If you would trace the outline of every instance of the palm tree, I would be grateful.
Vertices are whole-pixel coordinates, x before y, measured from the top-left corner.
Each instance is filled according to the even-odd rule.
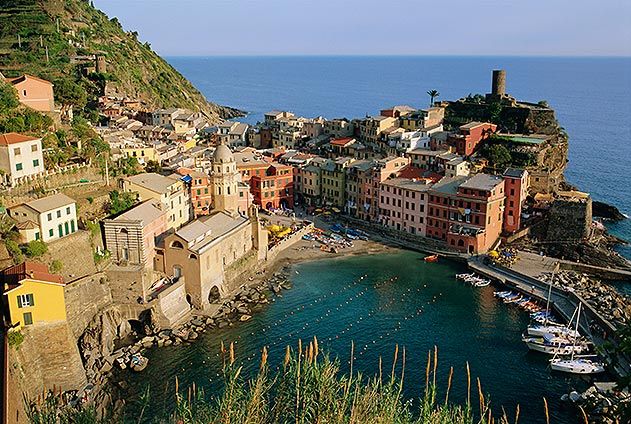
[[[436,89],[427,91],[427,93],[430,97],[431,99],[430,106],[433,106],[435,98],[439,97],[440,95],[440,94]]]

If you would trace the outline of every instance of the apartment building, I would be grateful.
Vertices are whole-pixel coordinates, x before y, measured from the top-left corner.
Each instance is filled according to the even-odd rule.
[[[21,180],[45,171],[42,149],[42,143],[41,138],[33,137],[15,133],[0,134],[0,170],[2,171],[1,182],[8,185],[13,186]]]

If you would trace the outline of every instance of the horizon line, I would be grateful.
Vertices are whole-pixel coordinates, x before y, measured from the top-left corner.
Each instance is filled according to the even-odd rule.
[[[553,59],[557,58],[564,59],[631,59],[631,54],[627,55],[533,55],[511,54],[482,54],[478,55],[456,54],[353,54],[209,54],[169,54],[155,52],[163,57],[186,58],[345,58],[349,57],[362,58],[508,58]]]

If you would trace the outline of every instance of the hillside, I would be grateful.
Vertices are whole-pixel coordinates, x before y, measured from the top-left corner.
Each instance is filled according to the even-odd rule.
[[[16,76],[23,73],[29,73],[61,84],[64,80],[79,84],[87,91],[87,109],[91,107],[90,102],[107,87],[108,91],[142,100],[150,107],[181,107],[203,112],[213,121],[236,116],[240,111],[208,102],[195,87],[170,65],[153,51],[148,43],[139,43],[136,32],[125,32],[116,18],[110,19],[102,12],[94,8],[90,2],[82,0],[0,0],[0,71],[6,76]],[[94,66],[94,55],[105,57],[105,71],[86,73],[85,67]]]

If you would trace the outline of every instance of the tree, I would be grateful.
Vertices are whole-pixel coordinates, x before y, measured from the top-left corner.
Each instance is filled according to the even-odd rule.
[[[490,122],[497,124],[499,124],[500,118],[501,113],[503,108],[501,104],[498,102],[493,102],[488,105],[486,111],[487,116]]]
[[[150,173],[158,173],[161,171],[161,167],[159,162],[154,160],[148,160],[145,167],[145,172]]]
[[[47,247],[45,243],[41,240],[33,240],[27,244],[25,249],[23,250],[27,257],[31,258],[35,258],[39,257],[43,255],[47,252]]]
[[[505,146],[498,144],[493,144],[487,146],[484,150],[484,155],[491,163],[495,169],[501,169],[505,168],[512,162],[512,158],[509,150]]]
[[[4,82],[0,80],[0,113],[6,113],[6,112],[16,108],[19,106],[18,96],[16,90],[11,85]]]
[[[427,93],[430,97],[430,106],[433,106],[435,98],[439,97],[440,95],[440,93],[436,90],[435,89],[427,91]]]
[[[62,78],[54,81],[55,95],[56,100],[62,104],[62,109],[67,110],[72,106],[78,109],[82,109],[85,105],[87,101],[87,94],[85,88],[79,84],[67,78]]]
[[[119,213],[127,210],[131,208],[136,202],[137,194],[130,192],[121,192],[117,190],[114,190],[109,193],[110,200],[109,211],[110,214],[115,215]]]
[[[49,269],[51,273],[59,273],[63,268],[63,263],[59,260],[56,259],[52,261],[49,267]]]

